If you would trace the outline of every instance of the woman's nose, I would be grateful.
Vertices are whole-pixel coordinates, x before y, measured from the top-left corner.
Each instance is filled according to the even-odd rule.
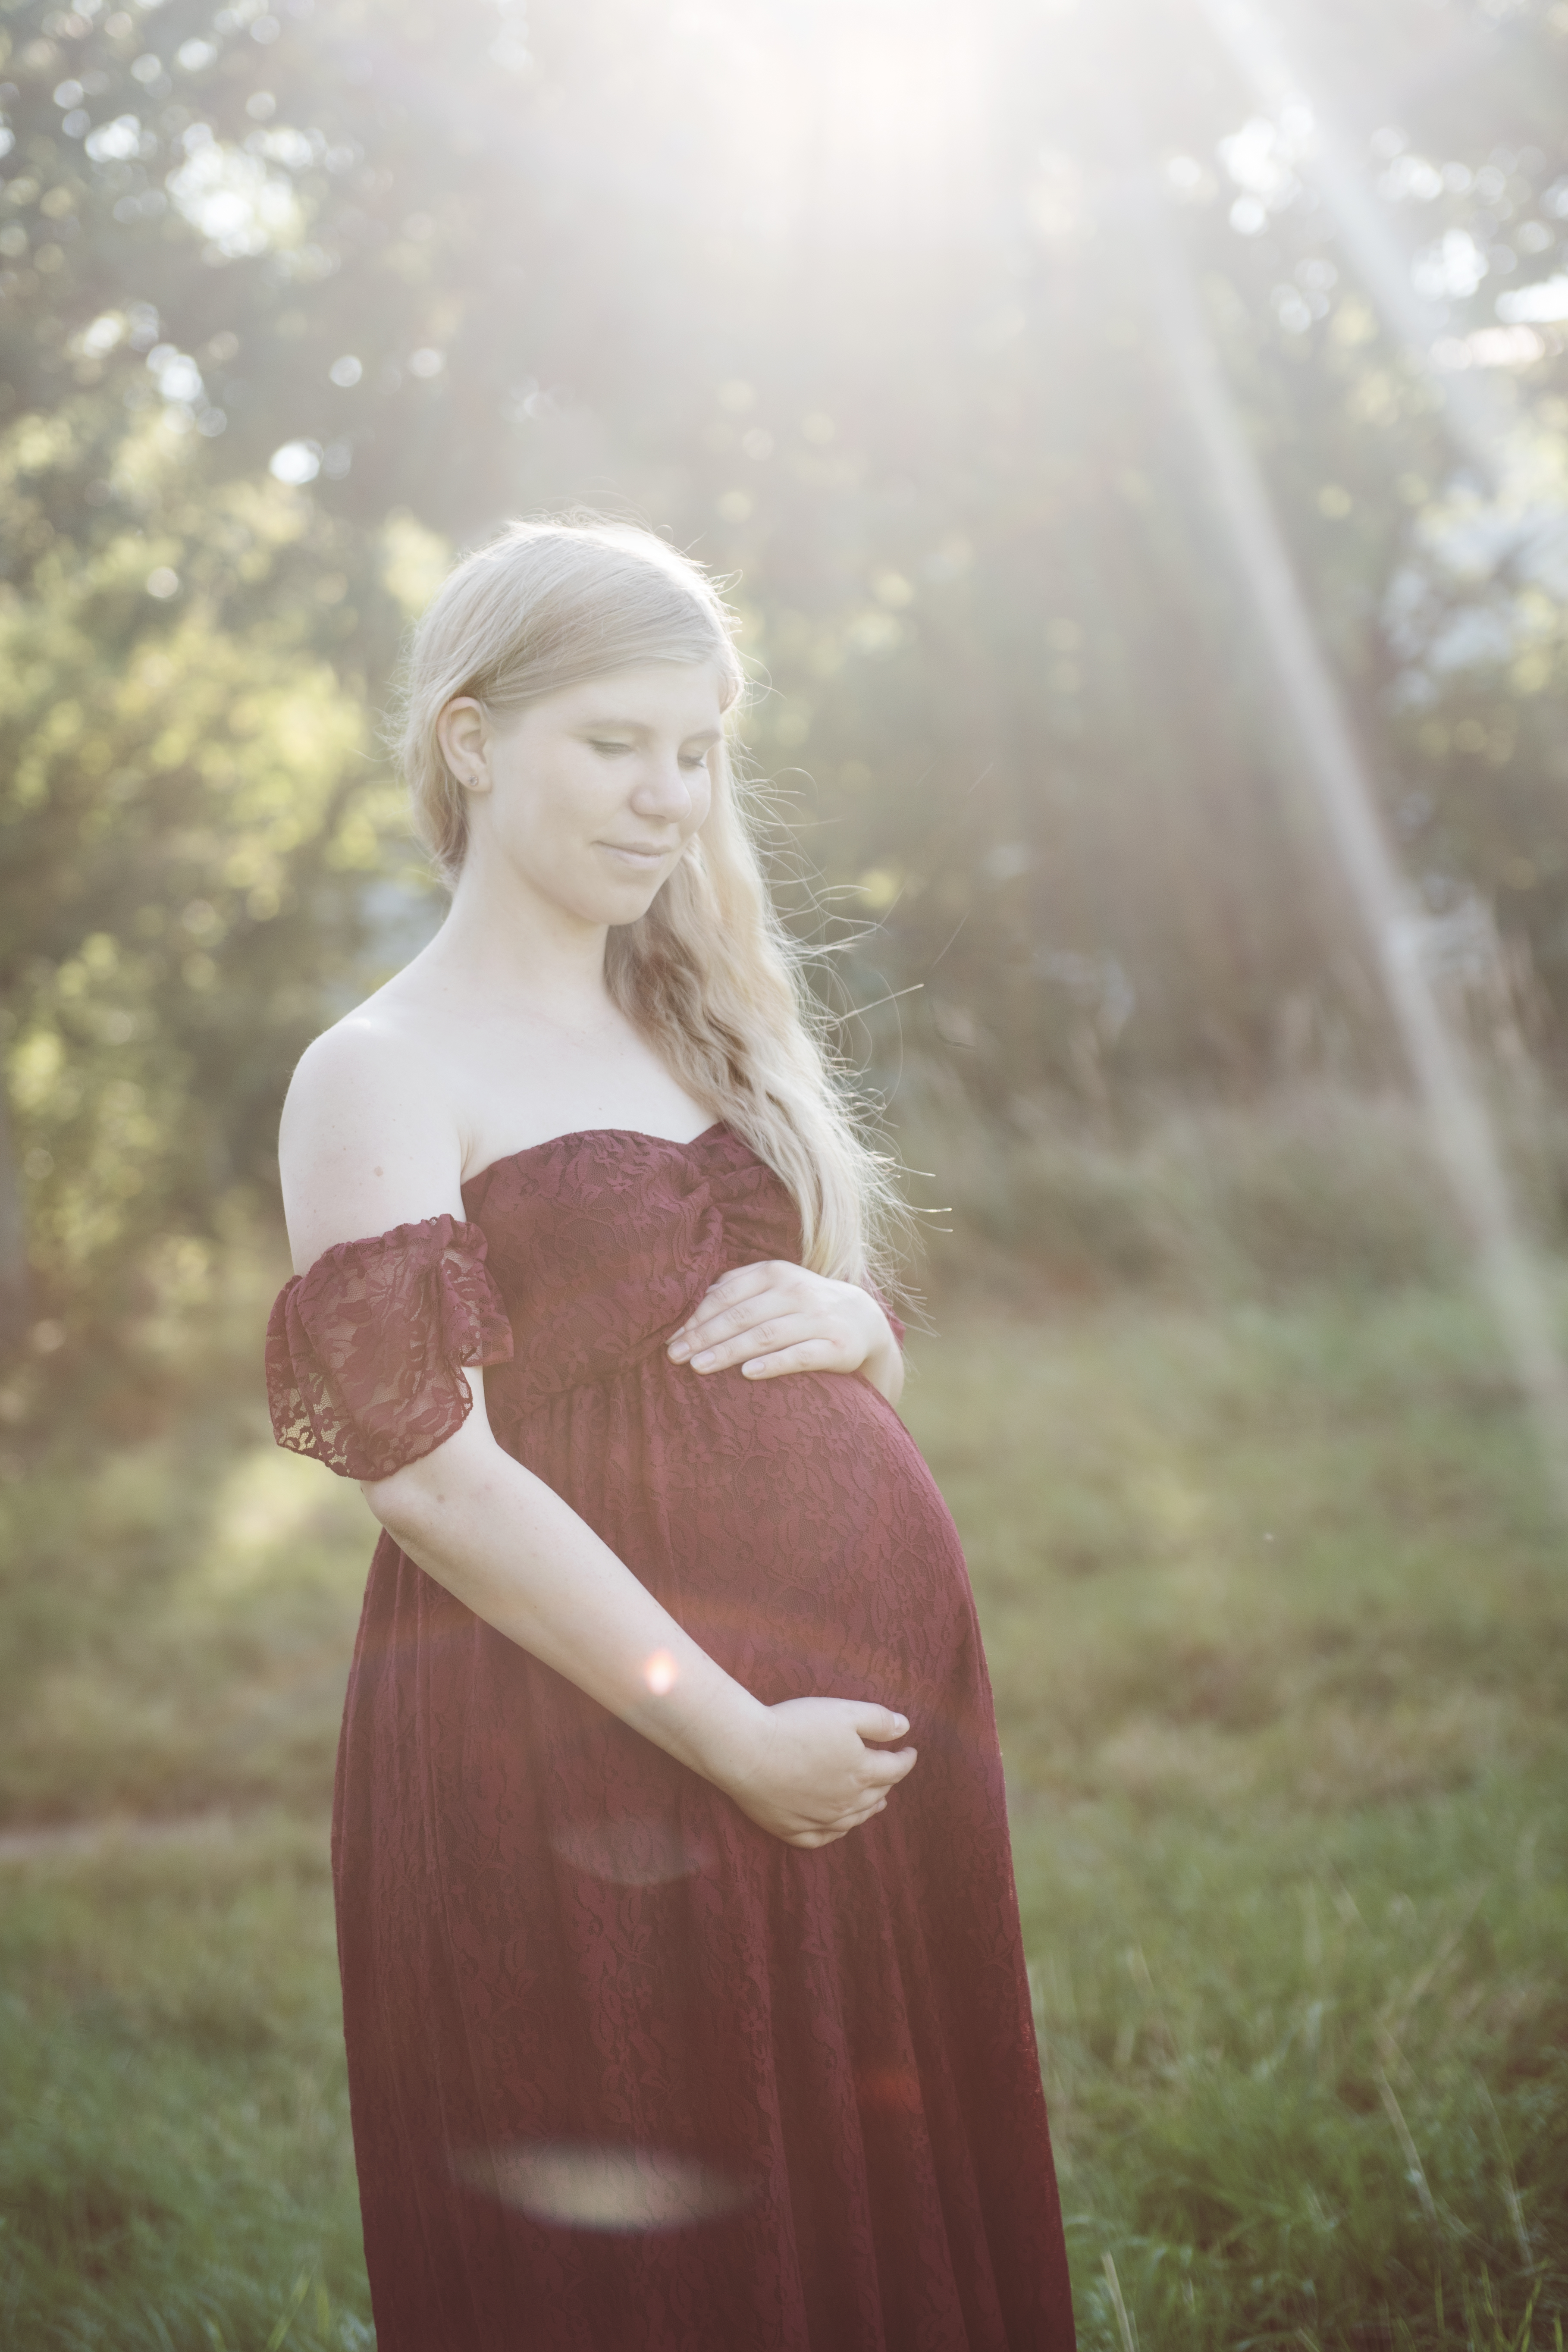
[[[705,769],[689,772],[682,767],[678,756],[673,753],[650,759],[642,765],[633,796],[633,807],[640,814],[681,820],[698,804],[700,792],[705,792],[708,780]]]

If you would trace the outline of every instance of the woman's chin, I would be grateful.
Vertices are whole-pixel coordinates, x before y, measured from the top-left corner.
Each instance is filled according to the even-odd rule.
[[[639,902],[607,917],[608,927],[612,929],[626,928],[640,920],[648,911],[658,895],[658,888],[653,888],[640,894]]]
[[[586,898],[581,910],[586,919],[613,929],[624,928],[639,920],[647,912],[668,876],[663,875],[628,877],[616,887],[598,889]]]
[[[601,872],[541,879],[526,877],[526,895],[545,908],[552,908],[561,919],[585,929],[623,928],[638,920],[646,914],[668,877],[668,870],[608,875]]]
[[[610,922],[622,924],[637,919],[647,911],[674,870],[673,864],[667,861],[658,866],[638,871],[629,870],[610,879],[596,894],[617,909],[606,918]]]

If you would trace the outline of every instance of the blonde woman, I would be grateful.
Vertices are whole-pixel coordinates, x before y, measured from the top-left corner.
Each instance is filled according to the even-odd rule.
[[[303,1057],[284,1115],[280,1163],[296,1266],[268,1330],[268,1382],[279,1439],[358,1480],[380,1524],[342,1727],[332,1844],[353,2127],[379,2352],[1058,2352],[1073,2341],[1064,2255],[1012,1880],[996,1736],[969,1585],[952,1523],[897,1413],[900,1339],[869,1281],[887,1180],[849,1122],[816,1047],[736,798],[726,739],[742,681],[727,615],[707,578],[654,537],[626,528],[517,525],[456,568],[416,633],[402,751],[419,831],[451,886],[450,913],[429,948]]]

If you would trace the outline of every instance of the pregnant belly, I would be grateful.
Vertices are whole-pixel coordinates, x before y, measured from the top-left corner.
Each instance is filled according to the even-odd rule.
[[[767,1703],[814,1693],[872,1698],[911,1713],[973,1664],[976,1636],[968,1579],[955,1529],[926,1465],[896,1414],[869,1386],[852,1377],[806,1374],[750,1383],[733,1371],[704,1381],[657,1359],[614,1385],[561,1399],[548,1434],[534,1423],[516,1450],[578,1509],[715,1658]]]

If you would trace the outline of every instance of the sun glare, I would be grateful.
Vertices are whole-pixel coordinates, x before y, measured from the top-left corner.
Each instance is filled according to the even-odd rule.
[[[991,8],[981,5],[962,12],[916,0],[895,5],[867,0],[717,6],[710,0],[687,0],[670,21],[701,74],[717,117],[732,124],[744,156],[742,203],[752,227],[923,242],[950,236],[972,219],[984,180],[987,111],[995,46]]]
[[[837,213],[878,229],[910,231],[925,236],[969,213],[984,147],[987,61],[984,18],[979,15],[878,9],[844,10],[825,22],[817,37],[812,79],[818,95],[818,199]]]

